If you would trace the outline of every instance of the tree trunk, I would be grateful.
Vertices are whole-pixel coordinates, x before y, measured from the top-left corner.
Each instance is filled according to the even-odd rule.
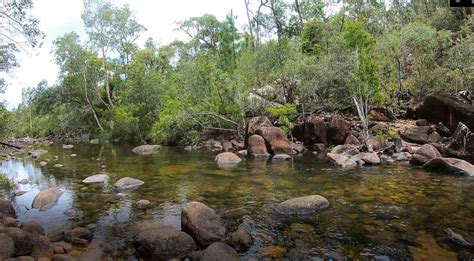
[[[295,0],[295,7],[298,14],[299,20],[299,28],[300,33],[303,27],[303,20],[299,4],[299,1],[297,0]]]
[[[103,55],[102,59],[104,70],[104,74],[105,88],[108,101],[109,105],[113,107],[114,107],[111,96],[110,89],[109,79],[108,68],[106,58],[106,53],[104,49],[102,49],[102,55]]]
[[[93,113],[93,115],[98,126],[103,133],[104,129],[100,122],[100,121],[96,112],[90,100],[88,95],[87,80],[85,73],[83,71],[82,76],[83,74],[84,85],[84,89],[85,99],[88,104],[90,108]]]
[[[244,0],[245,5],[246,9],[247,18],[249,27],[250,41],[250,45],[253,51],[254,53],[255,51],[255,42],[254,44],[255,39],[253,33],[253,26],[251,17],[249,7],[249,1],[251,0]]]

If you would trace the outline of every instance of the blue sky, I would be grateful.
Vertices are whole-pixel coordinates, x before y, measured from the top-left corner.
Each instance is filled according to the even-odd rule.
[[[84,31],[81,16],[83,5],[83,0],[33,0],[34,6],[30,13],[40,20],[40,28],[46,35],[42,47],[34,50],[24,50],[18,56],[21,67],[8,74],[5,78],[9,85],[0,99],[5,100],[9,109],[15,108],[21,101],[21,95],[23,87],[34,86],[42,80],[47,80],[51,85],[57,80],[58,68],[54,62],[54,58],[51,52],[52,42],[58,37],[70,31],[75,31],[84,37]],[[157,0],[115,0],[114,3],[119,6],[126,4],[130,6],[139,22],[148,29],[137,42],[142,45],[148,37],[152,37],[161,44],[166,44],[176,39],[187,39],[183,34],[174,30],[176,26],[175,22],[184,20],[189,17],[211,14],[222,20],[232,9],[234,14],[238,16],[237,26],[242,27],[246,22],[244,0],[175,0],[171,1]]]

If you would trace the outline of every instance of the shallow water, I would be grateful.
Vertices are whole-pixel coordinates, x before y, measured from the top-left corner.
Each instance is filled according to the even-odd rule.
[[[34,219],[44,226],[48,234],[53,236],[71,227],[90,225],[95,235],[91,247],[106,241],[112,246],[114,257],[126,257],[134,253],[125,236],[133,222],[149,219],[155,219],[178,228],[180,227],[180,209],[185,203],[195,200],[205,203],[220,213],[229,227],[234,228],[243,223],[251,233],[255,241],[254,246],[243,257],[258,256],[258,250],[264,246],[279,245],[288,249],[287,257],[291,259],[312,258],[398,260],[414,259],[437,260],[461,259],[470,260],[474,257],[474,250],[457,247],[447,239],[444,230],[449,227],[458,229],[474,236],[474,179],[429,173],[404,164],[398,164],[376,167],[365,167],[343,172],[311,154],[294,156],[291,162],[275,162],[248,158],[233,168],[220,168],[214,161],[215,153],[203,150],[186,152],[181,148],[166,148],[158,154],[147,156],[139,156],[131,153],[131,147],[110,144],[102,145],[77,144],[72,150],[65,150],[56,145],[45,147],[50,153],[41,156],[40,160],[26,158],[1,163],[0,172],[16,183],[25,178],[31,180],[30,184],[18,184],[17,190],[29,191],[22,196],[12,197],[7,189],[2,190],[3,195],[14,202],[21,222]],[[331,208],[316,215],[301,217],[284,217],[275,213],[274,208],[279,202],[292,198],[313,194],[323,195],[331,202]],[[58,185],[64,193],[55,207],[43,212],[30,208],[34,197],[40,190]],[[146,183],[137,189],[126,193],[119,193],[113,190],[113,182],[125,176],[141,179]],[[81,184],[81,180],[91,175],[105,173],[110,175],[109,185],[101,186]],[[152,202],[153,208],[139,211],[133,204],[140,199],[146,199]],[[40,167],[39,161],[50,159],[47,166]],[[54,168],[55,163],[63,164],[64,168]],[[59,160],[53,160],[53,156],[58,156]]]

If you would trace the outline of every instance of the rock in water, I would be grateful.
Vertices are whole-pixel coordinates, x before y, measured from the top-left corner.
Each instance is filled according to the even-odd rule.
[[[73,145],[63,144],[62,147],[64,149],[71,149],[75,146]]]
[[[329,207],[329,201],[325,197],[318,195],[312,195],[308,196],[290,199],[279,204],[276,209],[280,214],[291,215],[306,215],[316,213]]]
[[[448,228],[444,231],[447,233],[449,239],[455,243],[463,247],[470,248],[474,247],[474,243],[467,240],[462,234],[461,236],[462,231],[458,231],[457,229],[452,228]]]
[[[183,230],[193,236],[200,245],[206,246],[214,242],[224,240],[226,233],[226,229],[223,224],[220,218],[214,211],[214,210],[202,203],[194,201],[187,204],[183,209],[181,215],[181,225]]]
[[[265,143],[265,141],[263,137],[255,134],[255,135],[250,136],[248,140],[248,146],[247,151],[249,156],[250,155],[256,157],[267,157],[270,155],[267,150]]]
[[[99,139],[93,139],[89,141],[90,143],[91,144],[96,145],[100,143]]]
[[[291,159],[291,156],[290,156],[286,154],[277,154],[273,156],[272,159],[274,161],[286,161]]]
[[[35,158],[39,158],[42,155],[48,153],[48,152],[49,151],[40,149],[38,150],[33,150],[29,152],[30,155]]]
[[[132,150],[135,154],[144,155],[149,155],[158,153],[162,148],[160,145],[142,145],[132,149]]]
[[[146,230],[139,233],[136,237],[133,243],[134,247],[141,257],[147,260],[161,260],[178,259],[183,258],[190,254],[195,249],[195,244],[191,236],[181,231],[168,227],[157,227],[157,228]]]
[[[214,242],[205,250],[204,251],[200,260],[203,261],[219,261],[223,260],[230,261],[239,261],[240,259],[239,255],[237,253],[233,248],[224,243],[218,242]]]
[[[304,126],[304,144],[309,148],[313,146],[314,144],[318,143],[322,143],[327,144],[328,128],[328,127],[324,120],[320,118],[316,117],[316,118],[312,117],[308,118]]]
[[[357,167],[358,166],[356,162],[347,156],[342,154],[340,154],[328,153],[327,155],[328,159],[329,159],[338,166],[344,169],[348,169]]]
[[[0,260],[4,260],[14,255],[15,251],[15,246],[14,241],[9,235],[5,233],[1,233],[0,236]]]
[[[239,252],[244,252],[246,251],[252,246],[253,242],[252,236],[241,226],[238,229],[230,235],[230,244]]]
[[[9,201],[4,199],[0,199],[0,213],[5,217],[14,217],[15,219],[16,215],[15,210],[12,203]]]
[[[238,163],[242,161],[237,155],[231,152],[225,152],[221,153],[216,156],[215,161],[217,161],[217,163]]]
[[[53,187],[42,191],[37,194],[33,201],[32,206],[32,207],[41,210],[39,211],[44,211],[49,209],[56,205],[59,199],[63,192],[58,188],[57,187]]]
[[[440,157],[432,159],[430,161],[426,162],[423,166],[424,169],[428,169],[442,171],[447,171],[455,174],[459,174],[469,176],[474,176],[474,166],[468,162],[460,159],[452,158],[445,158]]]
[[[266,148],[273,154],[289,154],[293,153],[290,142],[284,133],[280,128],[276,127],[262,127],[256,131],[256,135],[257,134],[263,137],[267,145],[270,145]]]
[[[140,180],[128,177],[126,177],[119,179],[115,184],[115,188],[121,190],[126,190],[135,188],[140,186],[144,184],[144,182]]]
[[[152,205],[150,201],[142,199],[142,200],[137,201],[136,203],[136,207],[139,209],[146,209],[151,208],[151,204]]]
[[[109,177],[108,175],[104,174],[98,174],[96,175],[90,176],[83,180],[82,183],[88,184],[93,183],[104,183],[108,181]]]
[[[33,234],[40,236],[44,236],[45,235],[45,231],[38,223],[33,220],[31,220],[22,224],[21,227],[22,230],[28,233]]]

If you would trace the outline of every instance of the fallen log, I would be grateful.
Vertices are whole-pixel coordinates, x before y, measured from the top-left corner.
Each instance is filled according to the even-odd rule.
[[[22,147],[15,145],[10,144],[2,142],[0,142],[0,145],[4,145],[5,146],[14,148],[18,149],[22,149]]]

